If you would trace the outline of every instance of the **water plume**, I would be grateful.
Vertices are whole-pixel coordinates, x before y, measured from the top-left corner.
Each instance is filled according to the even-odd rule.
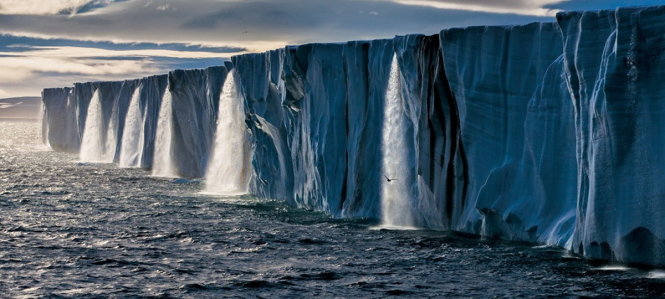
[[[381,187],[381,217],[383,226],[392,227],[411,227],[415,226],[407,177],[399,177],[404,170],[409,167],[406,146],[406,118],[404,112],[402,97],[400,93],[401,81],[397,58],[394,54],[391,65],[388,84],[386,88],[384,110],[384,119],[382,135],[382,144],[383,158],[382,165],[383,175]]]
[[[122,139],[119,163],[120,167],[142,167],[141,162],[143,154],[144,143],[145,133],[144,135],[145,120],[141,110],[140,99],[141,91],[142,87],[140,86],[135,89],[130,102],[125,120],[124,130]]]
[[[80,151],[80,160],[84,162],[105,162],[105,149],[106,145],[103,138],[106,132],[104,131],[103,124],[103,118],[101,106],[101,99],[99,91],[96,89],[90,101],[87,112],[87,116],[84,128]]]
[[[219,102],[219,107],[213,152],[206,174],[206,193],[229,195],[247,194],[250,172],[250,147],[247,136],[247,129],[245,123],[245,113],[241,95],[239,91],[235,72],[231,71],[227,76],[222,89]]]
[[[177,177],[173,161],[172,144],[173,122],[172,95],[167,86],[167,90],[162,99],[159,112],[156,136],[155,141],[154,159],[153,164],[152,175],[160,177]]]

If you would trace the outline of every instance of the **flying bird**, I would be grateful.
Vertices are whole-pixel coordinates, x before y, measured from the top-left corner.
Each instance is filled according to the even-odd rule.
[[[384,176],[388,183],[389,182],[396,180],[397,179],[392,179],[387,177],[387,176],[384,175]]]

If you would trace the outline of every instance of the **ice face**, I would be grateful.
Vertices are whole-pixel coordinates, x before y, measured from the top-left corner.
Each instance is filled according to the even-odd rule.
[[[575,206],[575,173],[574,130],[572,124],[572,104],[561,76],[563,68],[561,57],[562,45],[556,24],[531,24],[517,27],[477,27],[441,31],[441,48],[449,85],[457,105],[460,122],[461,144],[468,177],[466,181],[466,196],[456,202],[463,202],[460,216],[452,223],[456,229],[469,231],[491,237],[548,242],[563,245],[570,237],[573,223],[568,215]],[[552,240],[549,236],[554,230],[557,236]]]
[[[577,138],[577,222],[572,247],[575,252],[594,258],[649,264],[665,265],[665,209],[665,202],[661,199],[665,186],[660,182],[665,172],[662,150],[665,140],[661,131],[665,117],[665,87],[662,83],[665,63],[665,42],[662,38],[664,7],[649,7],[596,12],[562,13],[557,18],[564,41],[565,75],[575,107],[574,120]]]
[[[55,150],[78,153],[80,145],[80,138],[78,130],[78,120],[76,112],[76,104],[74,94],[72,88],[53,88],[44,90],[42,94],[44,110],[43,125],[43,133],[47,144]]]
[[[659,199],[664,190],[658,179],[665,175],[661,152],[665,141],[660,133],[665,88],[660,82],[665,64],[665,42],[662,38],[664,7],[559,14],[555,23],[446,29],[434,36],[410,35],[389,39],[331,44],[310,44],[233,57],[226,65],[202,70],[173,71],[167,76],[158,76],[120,83],[80,83],[71,88],[43,90],[45,138],[54,149],[78,152],[90,109],[102,111],[99,122],[106,144],[133,139],[122,134],[143,134],[140,167],[158,169],[167,161],[173,176],[201,177],[216,164],[231,172],[250,169],[246,190],[257,197],[284,200],[300,207],[324,211],[335,217],[372,217],[392,226],[412,226],[468,232],[491,238],[530,241],[566,247],[587,257],[650,264],[665,265],[664,220],[665,202]],[[233,144],[244,128],[245,153],[232,165],[223,159],[239,153],[214,136],[225,136]],[[234,101],[219,101],[230,70],[234,77]],[[125,119],[139,111],[144,116],[142,125]],[[122,146],[107,145],[115,150],[114,162],[118,160]],[[99,107],[89,105],[98,90]],[[230,154],[212,157],[213,148]],[[234,122],[219,127],[220,117]],[[162,132],[160,119],[169,124],[169,129]],[[167,140],[168,152],[161,151],[162,140]]]

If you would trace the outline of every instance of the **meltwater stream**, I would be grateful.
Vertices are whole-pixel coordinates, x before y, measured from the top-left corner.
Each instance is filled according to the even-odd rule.
[[[82,137],[80,153],[80,160],[84,162],[111,162],[106,160],[106,144],[104,140],[107,131],[103,128],[103,115],[102,111],[100,93],[99,91],[95,91],[90,101],[87,112],[87,118],[85,125],[84,133]]]
[[[397,58],[394,54],[392,59],[384,106],[384,124],[382,129],[383,175],[381,190],[382,224],[388,227],[414,227],[415,223],[410,203],[412,202],[407,180],[409,176],[405,174],[413,168],[407,161],[406,138],[406,128],[402,97],[400,93],[400,72]]]
[[[226,77],[219,100],[219,116],[217,122],[216,134],[212,157],[206,173],[206,185],[205,192],[213,194],[235,195],[247,193],[250,173],[248,167],[251,163],[250,158],[250,146],[246,136],[245,113],[239,89],[236,83],[237,79],[235,72],[231,71]]]
[[[409,297],[495,296],[661,296],[665,288],[664,272],[589,264],[558,249],[534,247],[527,244],[481,240],[449,233],[420,230],[404,231],[372,230],[376,222],[332,219],[323,214],[292,208],[281,202],[261,201],[248,197],[220,197],[199,195],[204,187],[201,183],[152,177],[149,173],[135,168],[123,169],[107,164],[79,163],[76,155],[53,152],[41,144],[38,123],[0,122],[0,291],[3,297],[131,297],[138,296],[189,297],[254,296],[271,297],[385,297],[389,295],[405,295]]]
[[[153,167],[152,174],[159,177],[174,177],[178,176],[175,172],[172,159],[172,148],[173,118],[172,95],[167,86],[167,90],[164,95],[160,106],[157,127],[155,142]]]
[[[145,125],[145,119],[141,110],[140,99],[141,87],[137,87],[132,95],[125,120],[124,129],[124,133],[122,137],[121,150],[119,160],[119,166],[124,167],[140,167],[143,153],[145,135],[143,132]]]

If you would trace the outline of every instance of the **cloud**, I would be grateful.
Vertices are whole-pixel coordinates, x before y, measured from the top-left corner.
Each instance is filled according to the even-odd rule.
[[[567,0],[563,1],[560,1],[557,3],[548,4],[543,7],[550,9],[567,10],[591,10],[610,9],[614,9],[618,7],[635,6],[639,6],[662,5],[664,4],[663,0],[635,0],[631,1],[611,0]]]
[[[637,0],[633,1],[603,0],[321,0],[57,0],[0,0],[0,82],[0,88],[13,95],[35,95],[42,87],[68,85],[71,81],[112,80],[148,75],[152,72],[162,73],[173,68],[198,68],[221,64],[224,59],[236,54],[269,50],[292,44],[315,42],[335,42],[383,38],[412,33],[434,34],[445,28],[478,25],[505,25],[522,24],[537,21],[554,21],[552,14],[559,10],[576,9],[612,8],[621,5],[656,4],[663,0]]]
[[[150,43],[127,43],[95,42],[60,39],[38,39],[18,36],[0,35],[0,70],[0,86],[12,95],[37,95],[44,86],[65,86],[74,81],[91,81],[136,78],[159,73],[165,73],[174,68],[201,68],[221,64],[233,54],[244,53],[245,48],[223,47],[210,47],[173,43],[162,44]]]
[[[512,14],[536,16],[554,16],[559,10],[550,8],[546,8],[550,5],[557,4],[567,0],[535,0],[531,1],[521,0],[494,1],[482,0],[398,0],[393,0],[394,2],[406,5],[411,5],[431,7],[441,9],[447,9],[471,11],[485,12],[501,14]]]
[[[18,106],[24,103],[25,102],[18,102],[16,103],[0,103],[0,109],[6,109]]]
[[[131,44],[117,45],[108,49],[91,47],[73,46],[61,46],[62,41],[36,40],[23,37],[3,36],[7,40],[0,39],[0,68],[4,70],[0,74],[0,87],[13,96],[37,95],[44,86],[69,86],[72,82],[129,79],[167,72],[176,68],[202,68],[214,65],[221,65],[234,52],[222,51],[205,51],[199,47],[192,47],[191,51],[187,51],[188,47],[180,45],[173,49],[150,48],[143,44],[133,48]],[[22,45],[10,43],[11,41],[22,42]],[[38,46],[33,44],[49,44],[46,46]],[[17,47],[21,50],[16,51]]]
[[[230,53],[237,53],[244,52],[247,50],[241,47],[221,46],[207,46],[198,44],[176,43],[156,43],[144,42],[136,43],[100,41],[91,41],[56,38],[34,38],[4,34],[0,34],[0,51],[20,51],[29,50],[33,47],[73,47],[96,48],[111,50],[145,50],[154,49],[178,51],[199,52]]]
[[[107,6],[115,2],[120,2],[117,0],[50,0],[46,1],[42,0],[0,0],[0,13],[5,14],[34,15],[63,14],[68,14],[88,12],[95,9]]]
[[[198,68],[222,64],[224,59],[236,54],[269,50],[292,44],[312,42],[333,42],[391,37],[398,34],[423,33],[434,34],[446,27],[485,24],[514,24],[545,20],[541,17],[441,9],[387,0],[276,0],[132,0],[128,1],[98,0],[54,0],[49,2],[32,0],[0,0],[0,35],[0,60],[0,68],[4,70],[0,78],[0,87],[13,95],[35,95],[46,86],[65,86],[74,81],[111,80],[139,77],[156,73],[164,73],[173,68]],[[30,6],[42,3],[43,7]]]
[[[0,73],[0,82],[7,83],[15,83],[24,81],[38,73],[83,75],[81,76],[95,76],[102,78],[113,76],[139,77],[156,73],[168,71],[167,66],[171,67],[185,63],[194,64],[200,60],[206,63],[200,67],[212,65],[213,63],[221,64],[229,57],[222,54],[213,52],[160,50],[156,49],[112,50],[93,48],[71,47],[31,47],[29,51],[15,52],[0,52],[0,66],[4,71]]]
[[[0,17],[0,32],[37,37],[51,37],[99,41],[168,43],[184,43],[217,46],[221,45],[246,48],[250,51],[262,51],[290,44],[309,42],[333,42],[360,39],[391,37],[397,34],[420,33],[433,34],[444,28],[484,24],[519,24],[546,19],[536,16],[442,9],[386,0],[308,0],[283,0],[279,1],[259,0],[200,0],[196,1],[180,0],[157,1],[136,0],[115,3],[92,13],[69,16],[56,15],[36,16],[25,16],[7,15]],[[156,8],[167,4],[173,9],[161,11]]]
[[[167,3],[168,4],[164,4],[156,7],[156,9],[162,11],[173,10],[177,10],[177,9],[171,6],[171,5]]]

